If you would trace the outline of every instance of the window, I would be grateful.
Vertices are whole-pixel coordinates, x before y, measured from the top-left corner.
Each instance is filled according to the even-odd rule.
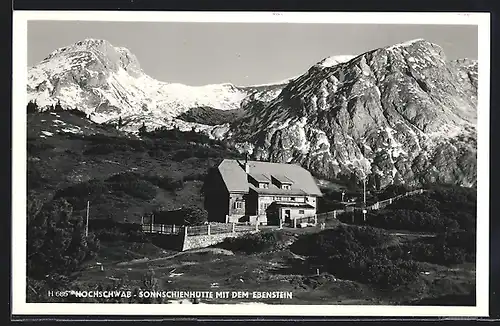
[[[304,214],[304,210],[299,210],[299,214]]]
[[[291,201],[295,201],[295,197],[291,197],[290,199]]]
[[[268,189],[269,187],[270,186],[266,183],[259,183],[259,188]]]
[[[274,200],[281,201],[282,199],[282,197],[278,196],[274,198],[276,199]]]
[[[290,188],[290,185],[282,185],[282,187],[280,188],[287,190],[291,189]]]
[[[236,201],[234,204],[234,208],[237,209],[242,209],[243,207],[243,202],[241,201]]]

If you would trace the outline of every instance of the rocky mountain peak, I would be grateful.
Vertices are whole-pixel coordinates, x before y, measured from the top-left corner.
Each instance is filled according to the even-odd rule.
[[[136,131],[145,121],[150,127],[169,126],[176,117],[192,108],[209,107],[218,110],[226,110],[239,109],[243,100],[252,93],[252,98],[266,100],[274,95],[267,91],[265,98],[261,98],[260,94],[273,87],[272,85],[260,87],[239,87],[229,83],[200,86],[195,87],[177,83],[168,83],[156,80],[143,72],[135,55],[125,47],[116,47],[106,40],[96,39],[85,39],[68,46],[57,49],[38,64],[28,70],[28,100],[35,101],[40,108],[49,108],[59,102],[63,108],[76,108],[86,112],[96,122],[111,122],[121,117],[126,120],[129,128]]]
[[[98,72],[109,70],[117,72],[120,68],[137,77],[142,73],[138,59],[127,48],[121,47],[116,47],[106,40],[100,39],[85,39],[68,46],[57,49],[41,62],[40,64],[53,62],[58,59],[63,61],[66,60],[66,63],[74,68],[88,68]]]
[[[474,81],[474,63],[467,64],[448,61],[441,47],[424,40],[418,39],[388,47],[376,49],[346,60],[324,65],[325,60],[310,68],[305,74],[290,82],[276,98],[264,107],[259,107],[228,131],[234,141],[244,144],[256,159],[284,162],[300,162],[320,176],[329,179],[344,175],[371,175],[372,182],[381,185],[397,182],[418,184],[424,182],[436,181],[472,184],[476,172],[469,168],[475,160],[475,133],[477,94],[477,85]]]

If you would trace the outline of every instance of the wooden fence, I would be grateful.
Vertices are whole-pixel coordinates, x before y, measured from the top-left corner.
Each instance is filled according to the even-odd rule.
[[[346,209],[340,209],[318,214],[311,216],[303,217],[295,219],[294,223],[294,227],[302,223],[310,223],[314,224],[326,222],[326,221],[336,219],[340,214],[347,213],[351,213],[357,211],[362,211],[363,209],[362,207],[346,207]],[[402,198],[413,195],[417,194],[421,194],[426,191],[422,189],[417,190],[412,191],[381,201],[377,202],[365,208],[363,208],[368,211],[382,209],[391,204],[395,201]]]
[[[227,224],[225,223],[211,223],[206,225],[194,226],[181,226],[161,224],[142,224],[142,231],[145,233],[152,233],[157,234],[172,235],[183,234],[186,236],[213,235],[218,234],[246,232],[258,231],[258,225],[253,226],[234,223]]]

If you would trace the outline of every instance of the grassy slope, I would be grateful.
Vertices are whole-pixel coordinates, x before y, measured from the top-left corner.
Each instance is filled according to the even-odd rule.
[[[190,180],[184,181],[183,188],[176,191],[167,191],[149,182],[149,187],[154,188],[156,193],[153,198],[146,200],[117,191],[111,191],[100,196],[91,196],[91,218],[111,217],[117,220],[139,221],[141,215],[156,209],[173,209],[185,206],[203,206],[203,199],[201,195],[202,179],[207,170],[221,158],[233,155],[223,149],[210,151],[209,157],[190,152],[179,158],[174,157],[176,153],[190,147],[194,150],[201,148],[206,149],[202,145],[190,144],[183,140],[170,141],[171,148],[159,151],[154,155],[149,153],[150,149],[162,141],[142,141],[136,136],[128,135],[110,127],[99,126],[84,118],[64,112],[46,113],[28,114],[28,158],[30,175],[40,174],[38,178],[30,177],[32,183],[28,189],[45,198],[49,198],[59,190],[93,180],[104,180],[118,173],[134,172],[141,176],[169,177],[175,180],[192,177]],[[87,153],[88,149],[107,143],[106,137],[118,137],[122,140],[147,144],[143,150],[121,150],[109,140],[111,150],[104,153]],[[59,134],[64,128],[80,128],[81,134]],[[95,141],[88,138],[93,134],[105,135],[104,140]],[[77,213],[84,214],[84,207],[75,207]],[[44,132],[51,132],[52,136],[43,137]]]

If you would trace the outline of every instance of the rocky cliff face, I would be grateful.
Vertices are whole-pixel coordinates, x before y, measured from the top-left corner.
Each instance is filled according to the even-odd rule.
[[[246,109],[252,112],[231,127],[225,136],[253,154],[254,159],[284,162],[299,162],[320,176],[329,179],[357,175],[358,179],[366,175],[373,186],[384,186],[391,183],[421,184],[428,182],[451,182],[470,186],[476,183],[476,144],[477,62],[469,60],[448,61],[440,47],[422,40],[416,40],[407,43],[371,51],[344,62],[315,65],[305,74],[289,83],[277,98],[266,104],[260,103]]]

